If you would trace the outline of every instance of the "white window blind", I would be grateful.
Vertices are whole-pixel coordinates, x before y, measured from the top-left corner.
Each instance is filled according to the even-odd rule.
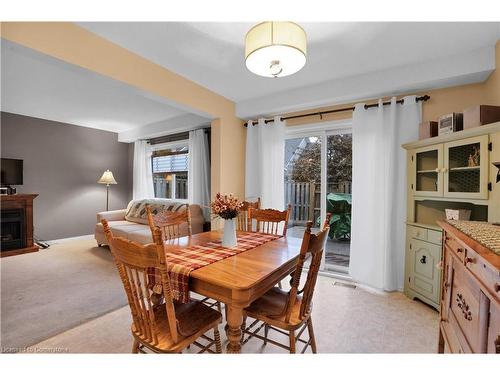
[[[188,171],[189,159],[189,153],[180,154],[152,157],[152,164],[153,173],[181,172]]]

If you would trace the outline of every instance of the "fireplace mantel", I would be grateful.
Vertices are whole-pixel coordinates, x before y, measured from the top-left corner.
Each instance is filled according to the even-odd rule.
[[[2,248],[3,239],[0,243],[0,255],[1,257],[39,251],[39,247],[34,244],[33,237],[33,201],[39,194],[15,194],[13,195],[0,195],[0,199],[2,216],[9,217],[9,214],[18,211],[23,213],[20,216],[21,227],[20,228],[19,235],[21,236],[20,241],[23,245],[17,248]],[[7,227],[7,218],[2,224],[2,228]],[[4,238],[7,234],[2,230],[2,238]],[[11,243],[14,240],[10,240]]]

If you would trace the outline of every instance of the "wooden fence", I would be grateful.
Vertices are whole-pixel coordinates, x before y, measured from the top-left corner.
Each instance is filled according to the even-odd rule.
[[[314,223],[320,215],[321,197],[321,185],[313,182],[298,182],[290,181],[285,183],[285,203],[293,205],[289,221],[291,226],[296,225],[302,225],[311,219]],[[329,183],[327,186],[327,192],[344,193],[351,194],[352,188],[350,180],[339,183]]]

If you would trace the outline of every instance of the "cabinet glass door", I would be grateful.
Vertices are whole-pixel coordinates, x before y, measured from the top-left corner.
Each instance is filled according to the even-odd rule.
[[[420,149],[415,151],[414,161],[415,169],[415,178],[414,187],[416,195],[427,196],[438,196],[442,195],[442,180],[441,176],[442,162],[442,145],[438,145]]]
[[[450,197],[463,197],[483,199],[487,199],[488,146],[488,135],[447,143],[445,145],[445,168],[444,195]]]

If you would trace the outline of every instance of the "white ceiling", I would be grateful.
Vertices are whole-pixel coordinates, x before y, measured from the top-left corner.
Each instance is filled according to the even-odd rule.
[[[500,23],[301,23],[308,35],[308,56],[305,68],[294,75],[277,79],[259,77],[249,72],[244,64],[244,37],[252,23],[101,22],[78,23],[85,28],[218,93],[236,102],[237,115],[242,118],[248,118],[395,94],[484,81],[495,67],[495,43],[500,37]],[[121,133],[121,139],[129,141],[141,134],[159,134],[165,129],[195,127],[208,119],[187,113],[185,108],[148,93],[20,46],[2,39],[1,58],[1,110],[16,113]]]
[[[308,53],[306,66],[295,75],[276,79],[256,76],[246,69],[244,59],[244,37],[252,23],[196,23],[154,22],[96,23],[79,23],[85,28],[190,79],[240,104],[260,98],[269,103],[271,94],[287,94],[290,90],[313,85],[386,70],[397,67],[414,66],[456,55],[461,56],[467,52],[491,50],[500,36],[500,23],[479,23],[475,22],[459,23],[338,23],[300,23],[306,31],[308,39]],[[255,114],[256,108],[246,112],[244,108],[239,114],[250,115]],[[260,112],[269,112],[271,108]],[[452,79],[448,84],[454,84]]]
[[[89,71],[66,63],[2,39],[1,54],[1,111],[14,113],[116,132],[120,132],[185,115],[186,112],[168,105],[159,98],[124,84]]]

